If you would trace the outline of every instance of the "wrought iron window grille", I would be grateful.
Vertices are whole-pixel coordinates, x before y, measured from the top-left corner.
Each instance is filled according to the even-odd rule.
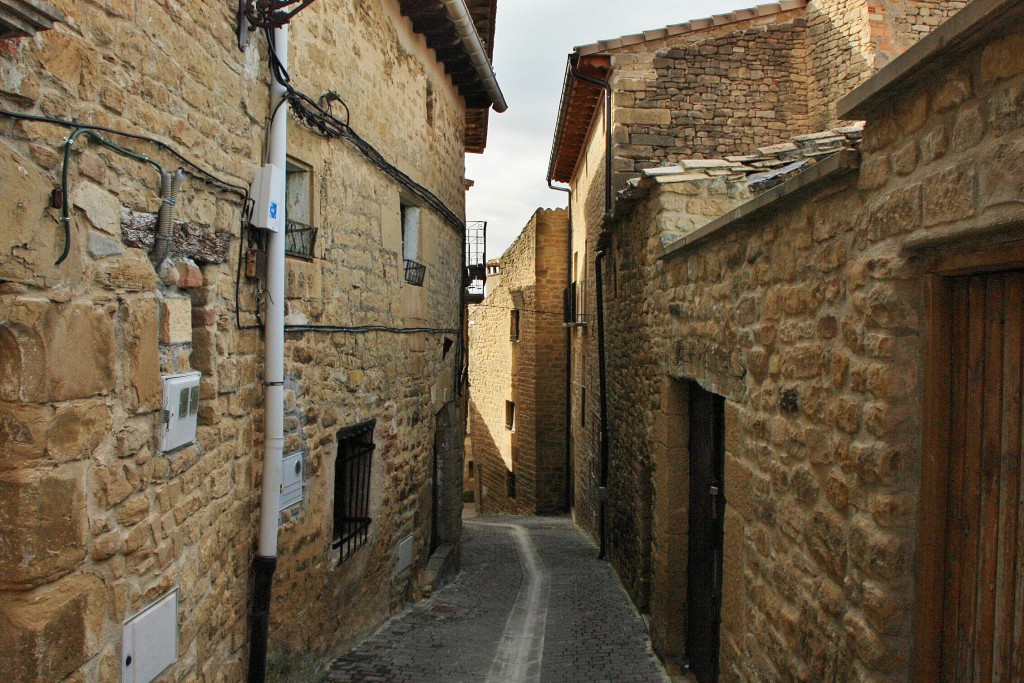
[[[372,457],[375,447],[373,441],[374,419],[341,430],[337,433],[338,447],[335,476],[332,549],[340,549],[339,562],[344,562],[357,550],[366,544],[370,525],[369,508]]]
[[[416,286],[423,286],[425,276],[426,266],[410,259],[404,260],[404,267],[405,281],[409,284]]]
[[[318,228],[294,220],[286,220],[285,243],[285,251],[286,255],[303,259],[309,261],[313,260],[316,239]]]

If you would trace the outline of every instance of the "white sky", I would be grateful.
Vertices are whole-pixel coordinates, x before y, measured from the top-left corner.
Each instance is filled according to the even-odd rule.
[[[500,115],[491,110],[487,146],[483,155],[467,154],[467,177],[476,183],[467,194],[467,220],[488,220],[487,258],[497,258],[512,242],[537,207],[565,207],[567,195],[547,188],[546,173],[567,57],[575,46],[753,6],[769,0],[499,0],[497,9],[494,66],[498,80],[510,108]]]

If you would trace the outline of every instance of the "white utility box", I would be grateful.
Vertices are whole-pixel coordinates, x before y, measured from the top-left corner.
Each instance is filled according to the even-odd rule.
[[[303,454],[299,452],[282,458],[282,468],[280,498],[280,511],[297,504],[301,503],[303,495]]]
[[[163,376],[163,406],[161,428],[161,452],[166,452],[195,441],[197,431],[199,399],[200,372],[190,372],[181,374]]]
[[[286,175],[284,170],[272,164],[268,164],[256,170],[251,189],[251,196],[254,201],[254,210],[250,221],[253,226],[273,232],[281,232],[284,227],[284,206]]]
[[[400,573],[406,569],[412,564],[413,554],[414,538],[412,534],[402,539],[398,544],[398,554],[396,566],[396,571]]]
[[[148,683],[153,680],[169,666],[177,660],[177,594],[175,589],[124,623],[121,659],[122,669],[122,683]]]

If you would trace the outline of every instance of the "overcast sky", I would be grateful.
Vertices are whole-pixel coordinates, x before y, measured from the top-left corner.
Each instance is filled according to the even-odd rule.
[[[467,154],[467,176],[476,184],[467,194],[467,220],[488,220],[487,258],[496,258],[510,245],[537,207],[565,207],[566,194],[547,189],[546,174],[567,55],[576,46],[756,5],[759,0],[499,0],[497,8],[494,67],[509,108],[501,115],[491,111],[486,151],[481,155]]]

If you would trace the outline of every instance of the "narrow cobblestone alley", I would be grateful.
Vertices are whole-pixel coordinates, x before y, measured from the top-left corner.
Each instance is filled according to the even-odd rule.
[[[464,525],[462,571],[450,584],[390,621],[375,634],[332,665],[327,681],[333,683],[510,682],[523,681],[608,683],[661,682],[668,680],[651,652],[645,626],[607,563],[596,558],[596,548],[564,517],[491,517],[468,519]]]

